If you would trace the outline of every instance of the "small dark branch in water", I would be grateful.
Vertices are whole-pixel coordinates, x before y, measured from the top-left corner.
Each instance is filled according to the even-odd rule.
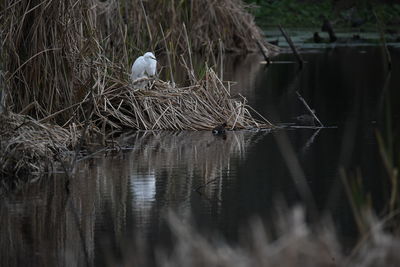
[[[299,99],[305,106],[310,113],[316,120],[320,125],[321,127],[325,127],[324,126],[321,122],[317,117],[315,114],[315,113],[309,106],[304,99],[297,90],[296,93]]]
[[[205,187],[211,183],[212,183],[218,180],[219,177],[215,177],[217,178],[212,179],[204,184],[198,186],[193,190],[197,192],[204,187]]]
[[[199,190],[214,182],[218,181],[219,177],[215,177],[217,178],[212,179],[206,183],[198,186],[193,190],[198,193],[198,194],[206,199],[211,202],[213,200],[211,199],[206,195]],[[221,205],[222,200],[218,197],[217,200],[219,205],[220,203]]]
[[[259,39],[255,39],[256,42],[267,63],[268,66],[271,62],[269,55],[268,49],[267,49]]]
[[[207,201],[212,202],[213,202],[213,199],[212,199],[205,194],[198,190],[195,190],[195,192],[199,194],[199,195],[207,200]],[[220,205],[222,202],[222,201],[218,196],[216,199],[218,204]]]
[[[312,129],[316,130],[324,128],[322,129],[335,129],[339,127],[335,126],[307,126],[291,125],[282,125],[284,126],[280,128],[285,128],[302,129]]]
[[[303,67],[304,61],[301,56],[298,52],[296,47],[290,37],[282,27],[283,26],[279,25],[279,28],[281,32],[285,38],[292,50],[296,57],[301,68]]]

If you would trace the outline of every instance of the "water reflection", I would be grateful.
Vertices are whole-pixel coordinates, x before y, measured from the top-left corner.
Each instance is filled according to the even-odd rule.
[[[139,226],[143,226],[145,228],[150,224],[151,218],[151,211],[154,205],[156,198],[155,199],[156,191],[156,178],[153,170],[149,173],[137,174],[131,174],[130,179],[130,192],[132,195],[132,206],[133,212],[139,220]],[[147,233],[146,229],[138,229],[143,233]]]
[[[250,55],[245,58],[225,60],[225,79],[237,81],[237,85],[232,87],[232,92],[245,95],[253,107],[275,123],[287,123],[307,111],[294,93],[298,90],[325,125],[337,125],[339,128],[322,130],[300,129],[273,132],[228,131],[226,139],[213,136],[211,132],[139,132],[123,134],[118,140],[123,150],[117,153],[106,153],[81,163],[78,174],[70,180],[67,188],[65,175],[58,175],[21,188],[19,192],[3,198],[0,202],[0,266],[90,266],[117,265],[116,259],[133,254],[132,245],[138,239],[152,246],[156,243],[168,243],[168,235],[163,218],[164,211],[172,207],[183,219],[193,215],[193,225],[203,232],[217,233],[230,241],[237,241],[239,229],[253,216],[261,217],[267,224],[271,220],[277,196],[283,198],[290,205],[304,200],[297,183],[301,171],[302,186],[311,192],[318,212],[327,211],[333,215],[334,221],[345,238],[354,237],[356,233],[352,214],[337,171],[342,167],[352,170],[361,169],[367,192],[378,207],[384,195],[381,179],[384,175],[374,134],[377,127],[385,126],[382,115],[387,114],[387,103],[392,101],[392,119],[397,122],[400,114],[397,106],[399,78],[399,50],[394,50],[392,55],[393,65],[392,75],[388,76],[382,68],[381,53],[379,49],[356,48],[326,50],[303,54],[307,64],[300,73],[295,64],[273,64],[266,68],[259,55]],[[282,55],[276,60],[291,61],[292,55]],[[293,164],[299,171],[289,170]]]
[[[244,132],[228,132],[226,139],[215,137],[209,132],[139,132],[122,136],[120,140],[126,145],[123,152],[107,155],[82,163],[79,173],[71,179],[67,191],[66,186],[66,177],[59,175],[32,185],[27,186],[19,193],[9,197],[0,202],[1,225],[5,227],[1,233],[1,266],[29,265],[34,266],[79,266],[92,265],[97,266],[112,262],[114,256],[125,250],[127,244],[138,237],[149,240],[155,239],[163,220],[164,209],[174,208],[181,216],[189,216],[198,205],[205,205],[203,212],[213,214],[222,210],[214,208],[220,200],[225,181],[234,178],[236,165],[231,163],[243,158],[250,143],[254,143],[256,137],[267,133]],[[214,179],[216,181],[207,185],[198,193],[193,189]]]

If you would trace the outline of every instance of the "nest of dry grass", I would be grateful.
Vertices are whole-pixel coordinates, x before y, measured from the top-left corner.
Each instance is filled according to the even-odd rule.
[[[192,80],[192,85],[184,87],[175,87],[169,82],[144,78],[145,88],[137,89],[133,86],[122,81],[111,82],[98,90],[93,97],[94,107],[93,122],[100,127],[108,126],[114,129],[128,128],[138,130],[209,130],[226,121],[228,128],[233,129],[266,128],[274,127],[266,118],[255,119],[251,113],[244,97],[233,98],[230,93],[230,84],[224,84],[212,69],[208,69],[204,78],[199,81]],[[91,93],[89,93],[81,105],[86,105]],[[80,108],[83,110],[88,108]]]
[[[0,115],[0,180],[4,182],[8,178],[12,177],[13,180],[20,179],[25,179],[37,176],[46,172],[52,171],[55,163],[66,155],[66,152],[70,151],[76,144],[79,134],[72,134],[73,131],[67,130],[59,126],[39,122],[31,117],[10,113]]]

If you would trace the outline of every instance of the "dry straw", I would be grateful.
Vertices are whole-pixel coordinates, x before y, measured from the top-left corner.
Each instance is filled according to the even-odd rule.
[[[2,139],[0,143],[0,180],[5,182],[4,178],[11,177],[15,180],[23,178],[24,179],[33,177],[48,171],[52,171],[53,163],[64,157],[75,145],[80,135],[74,129],[68,130],[58,126],[40,123],[30,117],[11,113],[0,115],[0,135]]]
[[[35,118],[45,117],[59,110],[76,102],[80,94],[85,93],[91,82],[91,73],[90,62],[100,51],[92,23],[95,19],[95,13],[91,8],[90,1],[74,1],[70,0],[62,1],[49,0],[33,1],[18,1],[4,0],[1,15],[2,35],[4,42],[2,43],[4,63],[6,102],[8,108],[15,112],[31,115]],[[57,122],[62,122],[70,115],[67,111],[57,116]]]
[[[198,81],[194,81],[188,87],[174,87],[169,82],[144,78],[139,81],[148,84],[143,88],[137,89],[122,80],[113,79],[97,88],[94,98],[94,117],[93,122],[97,125],[106,125],[114,129],[129,128],[139,130],[209,130],[221,123],[227,122],[229,128],[234,129],[265,128],[273,127],[265,118],[254,119],[244,98],[239,100],[231,97],[229,87],[220,80],[212,69],[207,69],[204,79]],[[87,105],[88,94],[81,106]]]

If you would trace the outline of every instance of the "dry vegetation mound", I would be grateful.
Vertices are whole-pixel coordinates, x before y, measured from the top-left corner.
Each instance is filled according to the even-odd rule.
[[[59,126],[50,124],[41,123],[35,120],[30,117],[11,113],[0,114],[0,134],[1,138],[0,145],[0,181],[7,182],[6,178],[13,177],[13,179],[24,179],[33,177],[46,172],[52,171],[53,164],[74,147],[77,139],[77,135],[71,135],[71,132]]]
[[[273,127],[268,120],[260,116],[259,120],[253,118],[249,111],[250,107],[246,103],[245,98],[236,99],[231,97],[229,84],[224,84],[210,68],[206,73],[205,78],[199,81],[194,81],[188,87],[176,87],[160,80],[147,80],[149,89],[133,89],[131,85],[116,81],[98,92],[94,98],[94,107],[93,122],[98,125],[102,125],[117,129],[128,128],[140,130],[210,130],[219,124],[226,122],[228,127],[232,129],[267,128]],[[91,99],[88,94],[85,99]]]

